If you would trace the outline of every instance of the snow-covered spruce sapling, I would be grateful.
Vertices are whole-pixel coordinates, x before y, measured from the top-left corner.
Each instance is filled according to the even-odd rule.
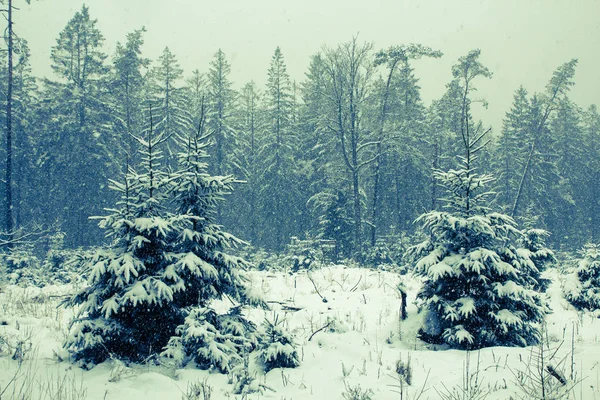
[[[229,313],[218,315],[213,309],[206,307],[202,308],[198,307],[191,309],[185,319],[184,323],[177,328],[176,335],[172,337],[162,354],[166,357],[173,358],[179,366],[185,365],[192,359],[198,368],[205,369],[214,368],[223,373],[229,373],[234,366],[242,362],[242,355],[255,350],[258,345],[258,336],[255,325],[242,316],[238,307],[232,308]]]
[[[563,288],[563,292],[566,299],[577,308],[581,310],[595,311],[600,310],[600,245],[597,244],[587,243],[581,251],[582,256],[579,260],[577,270],[568,277]]]
[[[183,142],[179,172],[167,175],[159,169],[160,152],[156,148],[167,139],[161,136],[153,136],[150,128],[146,138],[136,138],[142,147],[143,173],[138,173],[130,167],[123,183],[112,182],[112,187],[121,193],[122,199],[112,214],[101,219],[100,226],[105,229],[112,242],[108,248],[99,250],[87,261],[91,271],[88,286],[71,299],[70,304],[81,305],[64,346],[73,353],[75,359],[94,364],[104,361],[110,356],[128,361],[140,362],[161,351],[175,334],[177,327],[183,325],[190,308],[196,306],[205,307],[210,300],[224,296],[243,303],[262,303],[249,292],[241,269],[246,265],[242,259],[228,255],[222,251],[241,242],[214,223],[214,207],[231,188],[232,179],[225,177],[211,177],[206,173],[205,152],[197,135]],[[169,202],[175,206],[177,212],[171,213],[165,208]]]
[[[165,211],[167,177],[159,168],[160,152],[155,148],[165,139],[159,136],[153,138],[150,130],[147,140],[138,137],[138,141],[143,147],[143,173],[138,173],[129,167],[122,183],[111,180],[111,188],[121,193],[122,199],[110,215],[101,219],[99,226],[107,231],[106,236],[113,240],[108,248],[98,250],[86,262],[91,270],[88,285],[70,300],[70,305],[82,305],[72,323],[69,336],[64,346],[71,351],[76,359],[93,364],[99,363],[110,357],[139,362],[163,347],[183,318],[179,305],[174,302],[176,293],[185,293],[186,286],[168,275],[167,268],[172,268],[177,226],[183,223],[185,217],[171,214]]]
[[[299,357],[296,350],[296,346],[291,335],[284,326],[284,320],[279,320],[279,316],[275,315],[273,320],[265,319],[262,326],[264,330],[264,334],[258,351],[258,360],[263,366],[266,373],[274,368],[294,368],[300,365]]]
[[[419,218],[430,238],[409,250],[415,261],[416,273],[424,278],[423,286],[417,297],[421,308],[426,312],[425,323],[419,333],[422,340],[434,343],[445,343],[455,348],[474,349],[490,346],[524,346],[537,343],[540,338],[539,326],[548,307],[535,290],[535,278],[529,273],[537,269],[527,251],[519,251],[515,244],[521,233],[516,227],[513,219],[505,215],[493,212],[484,204],[489,193],[481,192],[481,188],[493,179],[489,175],[477,175],[463,158],[462,169],[445,172],[436,171],[435,176],[448,193],[446,211],[430,211]]]
[[[275,392],[275,390],[264,383],[261,383],[257,378],[257,371],[255,370],[251,372],[250,359],[250,355],[247,351],[242,356],[242,362],[234,366],[230,375],[233,385],[233,394],[242,395],[242,399],[247,399],[249,394],[256,393],[263,394],[267,390]]]

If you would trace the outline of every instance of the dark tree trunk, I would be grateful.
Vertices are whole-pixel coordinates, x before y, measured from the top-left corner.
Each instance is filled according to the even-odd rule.
[[[6,104],[6,150],[5,193],[5,224],[7,239],[9,242],[8,247],[11,247],[10,242],[13,237],[13,231],[14,229],[13,222],[12,175],[12,102],[13,80],[13,55],[12,0],[8,0],[8,51],[7,101]]]

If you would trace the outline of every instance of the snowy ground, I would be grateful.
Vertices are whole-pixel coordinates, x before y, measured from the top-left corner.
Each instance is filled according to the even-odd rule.
[[[257,371],[257,381],[271,389],[249,395],[247,399],[328,399],[343,399],[349,387],[372,391],[371,399],[399,399],[396,363],[400,358],[405,362],[410,358],[413,370],[411,387],[404,387],[404,399],[414,399],[424,389],[421,399],[443,399],[446,393],[465,387],[467,352],[435,348],[416,339],[416,332],[421,322],[413,301],[420,284],[417,279],[388,272],[337,266],[309,272],[315,286],[304,271],[294,274],[251,271],[253,286],[271,302],[272,311],[247,310],[248,317],[258,324],[267,316],[271,317],[274,312],[285,318],[289,329],[294,333],[302,363],[297,369],[275,369],[265,375]],[[212,399],[241,398],[232,394],[227,376],[198,370],[190,366],[181,370],[152,365],[126,366],[116,361],[107,362],[86,372],[68,362],[61,344],[66,334],[72,310],[56,307],[62,296],[76,290],[71,286],[49,286],[42,289],[7,286],[0,293],[0,370],[0,399],[182,399],[192,383],[204,381],[213,388]],[[588,314],[578,313],[560,296],[561,275],[554,268],[546,273],[554,281],[547,293],[553,313],[547,317],[546,343],[552,348],[560,347],[551,363],[557,369],[562,369],[567,378],[571,378],[572,348],[576,385],[570,398],[600,400],[600,320]],[[494,347],[471,353],[467,380],[485,390],[492,390],[487,399],[531,398],[520,394],[516,382],[519,371],[524,371],[533,349]],[[401,278],[408,289],[409,318],[399,324],[399,296],[396,286]],[[328,329],[312,334],[329,323]],[[224,302],[217,308],[226,308],[228,303]],[[251,371],[258,368],[251,363]]]

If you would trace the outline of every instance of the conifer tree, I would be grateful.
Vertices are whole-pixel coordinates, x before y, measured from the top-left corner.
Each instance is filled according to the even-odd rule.
[[[261,94],[252,80],[244,86],[239,97],[238,143],[234,152],[233,161],[236,176],[245,182],[234,194],[232,203],[243,217],[238,219],[238,228],[246,234],[246,238],[254,244],[264,244],[264,234],[261,227],[264,222],[264,210],[261,206],[261,190],[260,185],[262,181],[264,172],[264,160],[260,156],[260,151],[264,144],[265,114],[264,110],[261,106]]]
[[[461,133],[465,154],[458,169],[445,172],[438,170],[434,174],[447,192],[445,211],[430,211],[419,218],[429,238],[408,251],[416,262],[416,273],[424,278],[424,284],[417,297],[426,314],[425,323],[420,332],[421,339],[437,343],[446,343],[452,347],[470,349],[499,345],[514,346],[524,346],[537,343],[546,307],[539,294],[532,289],[536,282],[530,271],[537,269],[528,252],[518,251],[515,241],[522,235],[510,216],[492,212],[486,204],[491,192],[482,192],[482,188],[494,179],[490,175],[478,175],[472,167],[485,132],[473,135],[471,131],[469,90],[472,90],[472,80],[479,75],[490,76],[489,72],[478,60],[480,52],[476,50],[461,58],[453,70],[456,77],[462,79],[464,92],[461,117]]]
[[[125,44],[118,43],[113,61],[112,86],[112,94],[115,101],[116,114],[118,115],[115,125],[120,137],[119,141],[123,146],[131,165],[135,164],[136,149],[137,145],[132,135],[140,131],[143,125],[143,91],[144,81],[143,70],[149,67],[150,60],[141,56],[141,48],[144,42],[142,35],[145,31],[145,27],[127,34]]]
[[[532,283],[533,288],[540,292],[545,292],[551,283],[551,280],[541,277],[541,273],[547,269],[549,265],[556,262],[554,252],[546,246],[546,239],[550,236],[549,232],[542,229],[531,228],[527,228],[522,231],[522,236],[518,244],[522,247],[521,251],[528,251],[527,257],[533,262],[535,268],[531,268],[528,272],[529,276],[533,278]]]
[[[185,136],[192,128],[192,118],[186,106],[186,99],[184,87],[180,86],[180,81],[183,75],[183,71],[180,67],[176,57],[166,46],[158,60],[158,65],[153,69],[151,74],[153,95],[160,105],[157,109],[159,117],[156,124],[156,132],[164,135],[166,139],[166,155],[168,156],[167,167],[174,167],[177,156],[177,146],[175,143],[175,136]]]
[[[528,131],[531,127],[530,120],[530,106],[527,92],[522,86],[514,93],[512,108],[507,112],[503,122],[502,132],[496,147],[496,161],[494,166],[498,174],[497,187],[499,194],[499,202],[504,209],[508,209],[511,201],[514,197],[519,183],[519,175],[524,165],[527,155],[524,143],[529,137]]]
[[[299,196],[293,176],[295,172],[292,168],[295,164],[294,160],[297,143],[297,139],[292,131],[292,88],[281,50],[277,47],[272,58],[268,74],[267,89],[264,97],[268,119],[267,137],[261,150],[260,156],[264,160],[265,170],[262,190],[265,201],[263,205],[268,211],[274,223],[264,227],[268,232],[270,245],[277,251],[281,251],[291,235],[298,217],[297,200]]]
[[[587,243],[580,252],[582,256],[579,261],[577,269],[568,279],[565,283],[563,290],[566,299],[578,309],[597,312],[600,308],[600,245],[591,243]]]
[[[315,54],[311,59],[305,82],[301,83],[300,91],[302,100],[299,111],[300,115],[298,127],[299,136],[298,151],[298,161],[303,171],[303,177],[309,183],[303,186],[303,192],[308,199],[307,204],[314,203],[313,199],[331,196],[331,188],[339,185],[340,178],[338,169],[339,161],[336,150],[336,137],[329,134],[328,121],[328,115],[322,111],[327,107],[328,98],[324,90],[327,80],[324,60],[322,54]],[[310,231],[318,233],[320,229],[319,220],[322,215],[323,207],[312,207]]]
[[[419,218],[429,236],[427,240],[410,250],[411,254],[416,257],[416,272],[425,279],[423,287],[417,297],[426,313],[425,324],[420,332],[422,340],[448,344],[452,347],[470,349],[499,345],[512,346],[524,346],[537,343],[546,308],[539,294],[532,289],[536,283],[532,271],[538,271],[529,252],[518,249],[515,242],[521,235],[514,221],[508,216],[492,212],[485,204],[489,193],[481,192],[481,188],[493,179],[488,175],[478,175],[463,164],[462,169],[445,172],[437,171],[436,176],[448,192],[447,211],[430,211]]]
[[[13,49],[15,53],[12,70],[11,117],[11,152],[12,174],[10,182],[11,188],[12,207],[11,211],[13,220],[12,233],[16,233],[26,225],[30,225],[33,220],[35,224],[43,222],[43,213],[31,210],[39,205],[39,189],[41,183],[33,171],[38,171],[36,156],[45,150],[36,148],[35,142],[38,138],[33,129],[36,112],[36,92],[38,88],[36,80],[32,75],[30,60],[30,53],[27,41],[21,38],[15,37],[13,41]],[[8,69],[2,68],[1,73],[3,78],[0,84],[0,92],[3,96],[7,93]],[[0,62],[4,67],[7,56],[6,52],[1,52],[0,57]],[[3,158],[0,162],[1,168],[5,168],[8,161]],[[0,130],[7,136],[5,126],[0,126]],[[4,157],[7,149],[3,148],[0,152]],[[9,181],[4,176],[4,184],[9,185]],[[4,233],[9,233],[7,229],[0,228]],[[5,109],[0,114],[5,117]],[[0,202],[7,201],[4,196]],[[18,235],[12,237],[18,240]]]
[[[584,217],[584,221],[588,221],[590,241],[594,242],[598,239],[600,224],[600,115],[596,106],[592,105],[586,111],[584,115],[584,137],[586,153],[585,168],[588,185],[584,192],[585,199],[579,206],[583,208]]]
[[[233,128],[232,119],[234,112],[236,94],[229,79],[229,75],[231,71],[231,67],[226,59],[223,51],[220,48],[215,54],[210,64],[207,80],[209,97],[208,126],[208,130],[214,143],[210,153],[212,157],[211,168],[217,176],[225,175],[229,169],[228,164],[229,163],[228,156],[235,140],[235,133]]]
[[[342,257],[346,258],[351,256],[352,242],[352,220],[350,217],[350,209],[348,200],[343,191],[338,191],[335,196],[329,196],[324,213],[320,219],[320,237],[329,240],[335,240],[335,258]]]
[[[520,177],[519,183],[512,207],[510,216],[517,217],[526,186],[539,181],[539,177],[533,173],[534,162],[536,155],[540,152],[537,147],[545,144],[546,137],[544,134],[547,128],[547,123],[550,117],[557,108],[557,104],[563,99],[574,84],[573,79],[578,59],[572,59],[572,60],[559,66],[554,73],[546,87],[546,93],[534,97],[531,102],[533,114],[532,115],[532,128],[530,132],[532,139],[530,143],[528,155]]]
[[[193,135],[179,139],[182,150],[179,154],[179,170],[172,179],[171,191],[177,214],[184,216],[183,224],[178,225],[173,258],[174,264],[168,267],[167,273],[186,290],[175,299],[178,307],[200,306],[186,313],[183,323],[178,326],[162,355],[173,358],[182,365],[193,359],[200,368],[214,367],[223,372],[229,372],[237,364],[241,363],[243,353],[254,350],[258,344],[255,326],[241,315],[239,307],[235,307],[227,314],[218,315],[209,303],[213,299],[225,296],[241,305],[248,304],[267,308],[266,303],[248,287],[243,271],[249,264],[243,259],[226,253],[227,249],[243,244],[241,240],[226,232],[216,223],[218,203],[230,192],[235,181],[232,176],[210,176],[207,171],[207,136],[201,136],[201,128]]]
[[[59,36],[51,52],[51,66],[59,81],[45,80],[40,107],[50,117],[43,121],[43,146],[46,150],[45,164],[49,178],[45,183],[44,198],[49,221],[62,223],[67,234],[66,239],[67,246],[97,244],[98,232],[88,218],[89,213],[98,213],[111,199],[112,194],[104,184],[117,168],[122,158],[115,154],[115,149],[119,149],[112,130],[113,108],[109,101],[108,89],[109,69],[105,64],[107,56],[102,51],[104,38],[97,26],[97,21],[91,18],[88,7],[84,6],[69,21]]]
[[[214,221],[216,204],[230,188],[232,177],[211,177],[206,172],[203,138],[197,136],[181,139],[183,148],[179,158],[181,170],[175,174],[168,175],[161,171],[160,163],[161,156],[157,146],[163,145],[167,138],[164,134],[154,135],[152,121],[146,137],[136,137],[142,147],[143,172],[138,174],[131,168],[122,183],[112,182],[112,186],[123,195],[120,208],[101,220],[100,225],[114,241],[109,248],[98,250],[88,262],[91,272],[88,286],[72,299],[70,303],[82,305],[65,344],[76,358],[92,364],[101,362],[111,355],[122,359],[138,362],[158,353],[176,337],[179,326],[183,327],[189,314],[189,307],[197,306],[206,307],[211,299],[225,296],[243,303],[265,304],[250,292],[241,270],[246,264],[244,260],[224,253],[227,247],[239,244],[240,240],[225,232]],[[166,205],[170,198],[176,207],[176,213],[167,212]]]
[[[94,364],[100,363],[112,355],[122,359],[138,362],[161,349],[165,345],[177,326],[183,321],[177,294],[186,294],[186,285],[176,278],[172,258],[173,242],[176,238],[175,226],[182,223],[184,217],[168,214],[164,208],[166,197],[166,177],[160,168],[161,151],[157,148],[166,141],[163,135],[154,136],[152,122],[145,137],[135,137],[142,147],[143,172],[138,173],[130,167],[123,182],[111,181],[111,187],[122,195],[118,209],[112,210],[112,214],[102,218],[100,224],[112,241],[110,248],[98,250],[87,263],[91,269],[88,286],[71,299],[71,304],[80,304],[79,313],[72,322],[71,333],[65,343],[65,347],[73,352],[75,359]]]
[[[191,128],[197,131],[202,124],[202,132],[206,132],[206,123],[208,99],[208,91],[206,85],[206,78],[197,68],[187,80],[184,89],[184,96],[186,104],[186,108],[191,118]]]

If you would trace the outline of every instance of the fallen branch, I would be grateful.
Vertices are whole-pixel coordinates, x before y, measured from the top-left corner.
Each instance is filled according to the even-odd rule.
[[[280,301],[272,300],[265,302],[268,304],[277,304],[281,305],[281,309],[285,311],[299,311],[305,308],[301,307],[298,307],[290,305],[288,303]]]
[[[293,306],[283,305],[282,308],[283,311],[298,311],[303,310],[303,307],[297,307]]]

